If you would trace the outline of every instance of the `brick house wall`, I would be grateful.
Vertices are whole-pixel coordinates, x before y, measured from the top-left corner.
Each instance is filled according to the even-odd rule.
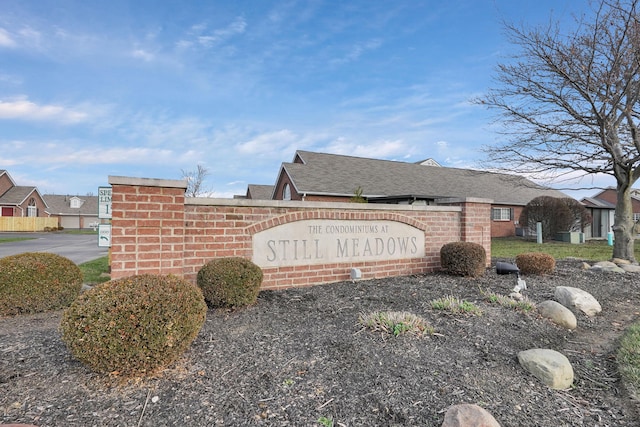
[[[519,226],[516,225],[524,208],[523,206],[509,206],[513,213],[513,217],[509,220],[491,220],[491,233],[493,237],[511,237],[516,235],[515,229]]]
[[[0,195],[4,194],[7,191],[14,186],[13,181],[12,183],[11,179],[7,173],[4,173],[0,174]]]
[[[198,270],[208,261],[221,257],[238,256],[250,259],[253,254],[252,239],[256,234],[274,227],[306,220],[371,221],[391,221],[408,225],[425,233],[425,257],[389,260],[334,262],[324,264],[264,267],[263,289],[278,289],[349,280],[351,267],[361,269],[363,279],[428,273],[440,269],[439,251],[443,244],[454,241],[472,241],[483,245],[487,253],[486,265],[490,265],[490,205],[488,201],[468,199],[461,201],[451,200],[449,206],[369,205],[370,204],[228,199],[184,198],[185,181],[119,177],[108,177],[112,188],[112,221],[111,274],[114,279],[137,274],[175,274],[195,282]]]

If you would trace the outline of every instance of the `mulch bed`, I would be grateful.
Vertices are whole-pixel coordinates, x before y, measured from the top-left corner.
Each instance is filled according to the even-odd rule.
[[[552,276],[525,276],[528,287],[523,293],[537,303],[553,298],[555,286],[576,286],[592,294],[602,304],[603,312],[594,318],[578,315],[578,329],[572,332],[558,327],[534,313],[529,314],[492,304],[482,298],[481,289],[508,295],[514,284],[514,276],[498,276],[492,268],[483,278],[471,279],[440,274],[329,284],[309,288],[261,292],[256,306],[234,311],[210,309],[203,329],[187,354],[180,361],[153,378],[127,380],[95,374],[71,357],[57,331],[61,312],[0,318],[0,423],[26,423],[41,426],[234,426],[253,425],[276,426],[321,426],[320,419],[332,419],[335,426],[441,426],[447,407],[460,403],[475,403],[490,411],[502,426],[638,426],[638,403],[629,396],[617,372],[615,354],[621,333],[639,316],[640,275],[583,271],[578,261],[562,261]],[[517,364],[517,352],[533,348],[553,348],[570,359],[575,373],[574,387],[563,391],[551,390]],[[358,322],[359,314],[380,310],[408,311],[426,318],[438,335],[419,337],[403,335],[396,337],[364,329]],[[483,310],[480,316],[451,315],[431,308],[430,300],[451,295],[473,302]]]

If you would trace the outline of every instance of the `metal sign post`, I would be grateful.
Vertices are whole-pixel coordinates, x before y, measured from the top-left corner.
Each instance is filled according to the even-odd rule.
[[[112,219],[112,187],[98,187],[98,219]],[[98,224],[98,247],[111,247],[111,224]]]

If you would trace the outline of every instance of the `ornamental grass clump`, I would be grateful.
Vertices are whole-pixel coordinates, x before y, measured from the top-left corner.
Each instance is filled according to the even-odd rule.
[[[549,254],[538,252],[531,252],[527,253],[523,253],[516,256],[515,262],[519,269],[521,274],[528,275],[541,275],[550,274],[554,272],[556,264],[555,259]]]
[[[24,253],[5,257],[0,260],[0,315],[12,315],[41,312],[68,307],[77,297],[80,293],[83,281],[82,273],[78,266],[66,258],[53,253]]]
[[[419,316],[405,311],[377,311],[369,313],[362,313],[359,317],[359,323],[371,330],[375,332],[382,332],[397,336],[404,334],[419,336],[426,334],[433,335],[435,331],[426,320]]]
[[[535,302],[534,302],[527,297],[523,295],[522,299],[518,300],[512,298],[498,293],[494,293],[489,291],[482,291],[481,289],[481,293],[487,301],[493,304],[497,304],[503,307],[517,310],[525,312],[530,312],[535,310],[536,308]]]
[[[448,274],[469,277],[478,277],[484,275],[486,267],[486,252],[483,246],[479,244],[471,242],[452,242],[443,245],[440,251],[440,259],[442,267]]]
[[[201,289],[208,305],[212,307],[221,307],[236,308],[254,304],[257,300],[263,277],[262,269],[250,260],[239,257],[227,257],[213,260],[204,265],[197,274],[197,284]]]
[[[430,303],[433,309],[455,314],[481,315],[482,311],[474,303],[459,298],[449,294],[448,296],[432,300]]]
[[[116,374],[127,377],[149,375],[166,367],[176,360],[187,350],[205,322],[207,307],[200,289],[192,283],[176,276],[138,275],[103,283],[85,292],[64,312],[60,327],[62,337],[73,356],[97,372]]]

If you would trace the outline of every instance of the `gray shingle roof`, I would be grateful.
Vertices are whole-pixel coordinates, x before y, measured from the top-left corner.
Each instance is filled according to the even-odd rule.
[[[274,189],[274,185],[264,185],[248,184],[248,192],[252,199],[265,200],[270,200]]]
[[[423,198],[473,197],[493,200],[495,204],[525,205],[536,196],[569,197],[559,191],[540,186],[520,176],[465,169],[430,166],[404,162],[364,158],[304,151],[296,151],[297,156],[305,163],[284,163],[283,167],[292,180],[297,192],[303,194],[353,196],[358,187],[362,188],[364,197],[376,197],[400,195],[411,195]]]
[[[80,196],[58,195],[44,195],[43,198],[49,207],[45,211],[51,215],[80,215],[97,216],[98,210],[98,196]],[[80,208],[71,208],[70,204],[70,200],[72,197],[76,197],[82,200],[83,202]]]
[[[24,202],[32,193],[37,191],[36,187],[30,186],[14,186],[1,195],[0,200],[0,204],[7,205],[12,205],[17,206]]]
[[[590,207],[609,209],[615,209],[615,204],[613,204],[607,201],[601,199],[590,197],[586,197],[581,200],[581,201],[585,206]]]

